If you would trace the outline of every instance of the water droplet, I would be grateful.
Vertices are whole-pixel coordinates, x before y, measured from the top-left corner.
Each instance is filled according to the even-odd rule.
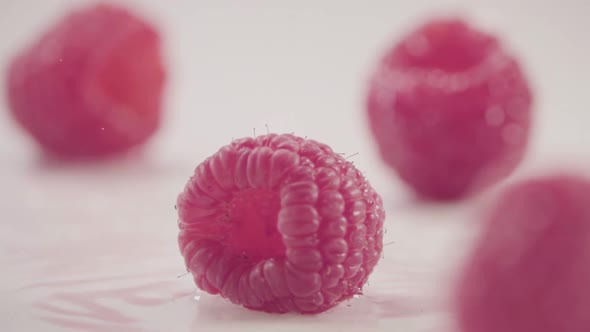
[[[201,295],[195,295],[194,298],[195,301],[200,301],[201,297]]]
[[[503,124],[505,119],[505,115],[504,111],[502,107],[498,105],[493,105],[486,110],[485,116],[486,122],[489,126],[494,127],[495,127],[499,126]]]
[[[104,131],[106,129],[103,127],[101,127],[101,131]]]
[[[427,73],[426,80],[428,84],[434,87],[441,89],[447,88],[449,85],[449,77],[446,73],[441,70],[434,70]]]
[[[488,89],[492,97],[502,97],[506,95],[510,89],[510,83],[508,79],[506,77],[502,76],[498,76],[490,81],[488,84]]]
[[[408,39],[405,44],[406,49],[408,53],[414,56],[419,57],[424,55],[429,49],[429,43],[426,37],[421,34],[420,34]]]
[[[503,129],[502,133],[502,137],[505,143],[511,145],[517,145],[522,144],[525,139],[525,130],[520,126],[516,124],[509,124]]]
[[[455,92],[464,90],[472,84],[471,80],[467,77],[464,76],[466,75],[460,75],[454,74],[449,76],[448,85],[448,89]]]
[[[358,299],[360,296],[357,294],[353,295],[354,300],[355,299]]]
[[[522,97],[513,97],[508,103],[506,107],[506,112],[508,116],[514,119],[520,120],[521,119],[526,119],[528,116],[528,108],[529,102],[526,98]]]

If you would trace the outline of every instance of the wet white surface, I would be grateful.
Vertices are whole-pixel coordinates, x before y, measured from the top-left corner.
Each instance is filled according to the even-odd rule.
[[[537,92],[535,135],[527,161],[513,179],[546,167],[572,163],[582,171],[590,154],[587,150],[590,101],[584,81],[590,74],[590,46],[586,34],[590,3],[572,0],[554,6],[552,1],[411,1],[249,1],[249,6],[230,0],[188,1],[137,0],[123,2],[140,6],[139,10],[159,23],[166,39],[171,73],[165,126],[143,156],[96,165],[57,165],[40,160],[32,143],[0,112],[0,288],[0,326],[3,331],[185,332],[218,330],[263,331],[299,331],[303,328],[325,331],[454,332],[447,304],[453,272],[477,228],[478,208],[487,202],[488,196],[454,205],[419,204],[411,200],[403,187],[381,165],[372,146],[361,107],[365,80],[380,51],[407,27],[438,10],[463,12],[481,25],[504,34],[508,44],[522,59]],[[269,315],[246,310],[214,297],[196,292],[176,247],[176,224],[175,199],[197,163],[233,138],[264,132],[266,124],[274,132],[292,132],[328,143],[337,151],[353,155],[353,160],[383,196],[388,213],[385,253],[362,296],[319,316]],[[13,52],[67,8],[86,1],[46,0],[0,0],[0,65],[4,66]]]
[[[447,323],[443,285],[447,283],[449,267],[454,265],[457,247],[466,240],[463,228],[474,228],[463,221],[469,209],[446,206],[424,206],[417,208],[411,201],[397,206],[390,200],[387,204],[391,215],[387,224],[386,244],[382,260],[363,296],[317,317],[303,317],[295,315],[271,315],[251,312],[214,297],[196,292],[190,276],[186,275],[175,241],[176,232],[174,198],[186,177],[177,167],[148,167],[145,160],[134,160],[98,166],[53,166],[34,164],[12,171],[11,176],[2,177],[6,188],[14,188],[3,211],[10,217],[4,221],[0,235],[1,263],[5,268],[2,276],[0,308],[2,320],[14,331],[36,330],[55,331],[79,330],[101,331],[201,331],[210,328],[273,329],[280,325],[285,327],[318,326],[348,330],[371,327],[375,330],[397,328],[407,331],[425,331]]]

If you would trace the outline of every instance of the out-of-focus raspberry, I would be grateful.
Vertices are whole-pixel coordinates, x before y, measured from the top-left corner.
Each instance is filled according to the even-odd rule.
[[[461,20],[448,19],[429,22],[406,36],[385,54],[371,81],[366,105],[371,128],[384,161],[396,171],[403,180],[424,198],[442,200],[457,199],[487,186],[503,178],[513,171],[523,158],[529,137],[532,97],[526,80],[516,59],[506,52],[495,37],[477,30]]]
[[[503,193],[488,218],[483,231],[460,276],[456,296],[456,312],[461,332],[477,332],[517,331],[522,332],[552,332],[557,331],[580,332],[590,331],[590,317],[587,312],[590,307],[590,221],[590,180],[572,175],[556,175],[533,179],[515,185]]]
[[[9,67],[7,80],[9,108],[15,119],[39,144],[50,155],[67,158],[97,158],[123,152],[146,141],[159,126],[165,77],[165,70],[162,58],[159,34],[150,23],[122,8],[101,4],[71,13],[49,29],[34,43],[19,54]]]

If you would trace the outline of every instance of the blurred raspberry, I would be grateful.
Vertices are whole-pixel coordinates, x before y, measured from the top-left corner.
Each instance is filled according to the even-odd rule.
[[[159,126],[165,73],[160,47],[160,38],[156,30],[149,23],[121,8],[102,4],[71,13],[42,35],[40,39],[20,54],[9,67],[7,82],[10,109],[19,124],[28,131],[44,150],[52,155],[68,158],[96,158],[123,152],[146,141]]]
[[[561,175],[534,179],[514,186],[503,194],[484,227],[483,233],[468,261],[459,281],[457,293],[457,313],[461,330],[467,332],[487,332],[508,331],[531,332],[553,332],[557,331],[578,332],[590,332],[590,288],[588,284],[590,277],[590,181],[576,176]]]
[[[386,53],[372,79],[367,99],[367,108],[370,125],[382,156],[386,163],[397,171],[400,177],[424,198],[441,200],[456,199],[496,182],[511,173],[523,158],[529,135],[532,97],[526,81],[516,60],[504,51],[496,38],[473,28],[461,20],[435,20],[415,30]]]
[[[279,313],[287,312],[320,313],[359,293],[381,256],[384,214],[381,199],[352,164],[323,144],[291,135],[269,135],[238,140],[224,147],[197,167],[195,173],[178,199],[180,226],[179,244],[187,266],[199,287],[212,294],[219,294],[234,303],[256,310]]]

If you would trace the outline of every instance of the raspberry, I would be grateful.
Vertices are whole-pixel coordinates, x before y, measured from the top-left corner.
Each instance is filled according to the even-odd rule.
[[[457,291],[457,313],[462,331],[477,332],[517,331],[526,332],[552,332],[556,331],[583,332],[590,331],[590,317],[587,312],[590,307],[590,223],[590,181],[571,175],[556,175],[532,180],[516,185],[503,194],[485,226],[481,238],[467,263]]]
[[[65,158],[102,157],[123,152],[146,141],[159,126],[165,74],[160,49],[160,37],[151,25],[121,8],[102,4],[71,13],[41,36],[39,40],[20,54],[9,67],[7,81],[9,106],[15,119],[38,143],[50,155]]]
[[[416,193],[426,199],[445,200],[458,199],[494,183],[510,174],[523,158],[529,135],[532,96],[517,61],[504,51],[495,37],[476,30],[460,20],[435,20],[412,32],[390,50],[382,60],[371,81],[366,102],[369,122],[382,157]]]
[[[379,259],[382,248],[384,212],[381,199],[361,174],[352,164],[323,144],[291,135],[271,134],[254,138],[246,138],[234,141],[200,164],[178,200],[180,234],[179,245],[188,269],[192,274],[198,287],[212,294],[218,294],[234,303],[256,310],[277,313],[291,312],[308,313],[320,313],[361,292],[362,288]]]

